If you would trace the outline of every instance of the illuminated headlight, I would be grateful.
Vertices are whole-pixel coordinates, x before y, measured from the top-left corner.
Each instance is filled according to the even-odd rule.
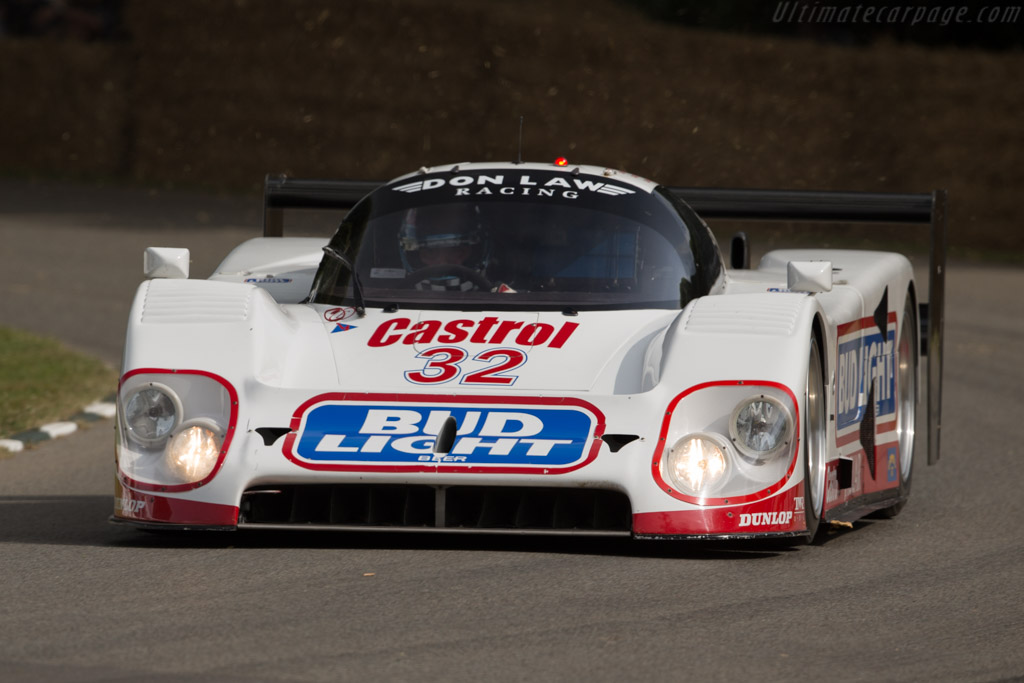
[[[705,435],[696,434],[687,436],[677,441],[665,455],[661,462],[661,471],[663,479],[676,489],[682,492],[700,495],[711,489],[725,474],[727,463],[724,447]]]
[[[125,427],[130,438],[139,443],[148,446],[156,445],[164,441],[177,425],[181,415],[181,403],[173,391],[164,385],[150,382],[144,385],[131,394],[124,404]]]
[[[123,483],[141,490],[184,491],[206,483],[213,477],[229,448],[237,419],[238,399],[233,387],[224,379],[206,372],[186,369],[162,370],[130,370],[122,378],[119,390],[116,456],[118,469]]]
[[[737,405],[732,414],[730,422],[730,435],[741,456],[753,464],[762,464],[785,452],[792,441],[793,427],[793,420],[789,411],[780,401],[770,396],[760,395],[743,401]]]
[[[201,422],[187,424],[170,439],[165,452],[165,460],[168,470],[183,483],[191,483],[205,479],[213,470],[217,463],[221,448],[221,438],[212,425]]]

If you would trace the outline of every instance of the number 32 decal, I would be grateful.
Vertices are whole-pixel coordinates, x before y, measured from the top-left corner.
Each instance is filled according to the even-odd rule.
[[[485,367],[474,369],[464,375],[462,365],[469,357],[469,353],[460,347],[448,346],[438,346],[423,351],[415,357],[426,361],[422,369],[404,372],[405,378],[412,383],[421,384],[437,384],[449,382],[461,375],[460,383],[496,386],[511,386],[519,377],[507,373],[520,367],[527,361],[527,355],[517,348],[498,348],[482,351],[472,358],[471,363],[485,363]]]

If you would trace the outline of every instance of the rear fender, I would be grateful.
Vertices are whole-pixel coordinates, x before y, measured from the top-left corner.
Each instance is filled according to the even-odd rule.
[[[209,279],[217,281],[251,284],[266,290],[278,303],[298,303],[309,295],[314,277],[322,257],[322,248],[327,242],[324,238],[255,238],[238,245],[222,262]]]

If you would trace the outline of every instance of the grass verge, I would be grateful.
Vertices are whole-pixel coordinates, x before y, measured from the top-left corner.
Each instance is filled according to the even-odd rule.
[[[98,360],[70,350],[55,340],[0,326],[0,439],[46,423],[67,418],[80,410],[85,404],[114,393],[117,381],[116,373]]]

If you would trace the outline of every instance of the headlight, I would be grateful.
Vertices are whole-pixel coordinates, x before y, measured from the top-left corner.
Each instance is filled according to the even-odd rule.
[[[720,480],[725,473],[727,464],[724,448],[706,435],[688,435],[675,443],[662,458],[661,471],[663,479],[679,491],[699,495],[713,488],[714,484]]]
[[[178,424],[181,414],[181,406],[180,401],[173,391],[164,385],[150,382],[137,389],[125,402],[125,427],[131,439],[141,444],[149,446],[158,444],[164,440]]]
[[[655,449],[652,465],[653,478],[668,495],[698,505],[727,504],[741,497],[746,501],[762,498],[779,491],[796,466],[796,446],[799,410],[796,397],[787,386],[774,382],[740,381],[725,381],[694,386],[676,397],[666,408],[659,439],[662,448]]]
[[[778,399],[765,395],[761,395],[743,401],[737,405],[732,414],[729,425],[730,435],[740,454],[753,464],[761,465],[787,450],[792,440],[793,420],[789,411]]]
[[[218,469],[230,447],[237,419],[238,401],[236,391],[226,380],[210,373],[186,369],[164,370],[129,371],[123,376],[119,390],[116,459],[122,483],[139,490],[185,491],[207,483]]]
[[[204,479],[213,471],[220,453],[220,438],[211,425],[200,423],[186,425],[170,439],[165,452],[165,459],[169,471],[183,483],[190,483]]]

